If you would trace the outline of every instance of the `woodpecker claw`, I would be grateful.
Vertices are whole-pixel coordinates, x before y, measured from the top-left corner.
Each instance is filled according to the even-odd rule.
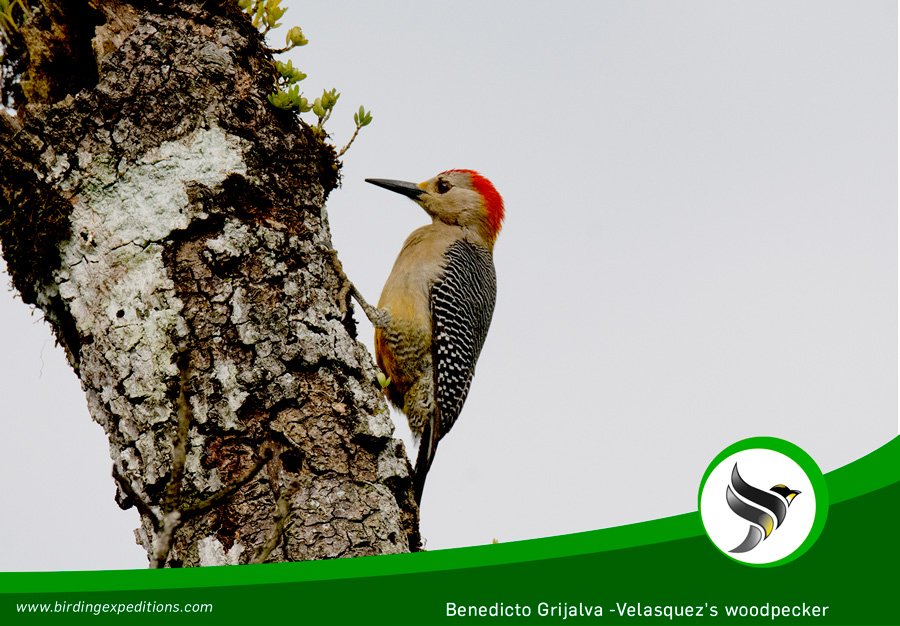
[[[372,323],[377,328],[387,328],[391,320],[390,314],[384,310],[371,307],[366,303],[361,301],[357,298],[358,301]]]
[[[375,328],[386,328],[389,324],[391,320],[390,314],[385,310],[373,307],[367,302],[359,291],[346,275],[337,254],[336,250],[330,248],[329,253],[331,255],[333,267],[341,284],[341,287],[338,294],[338,304],[343,318],[347,316],[347,299],[348,292],[357,301]]]
[[[338,256],[337,250],[330,248],[327,251],[331,258],[333,268],[338,278],[340,287],[337,298],[339,308],[342,318],[345,318],[347,314],[347,307],[348,297],[350,293],[351,284],[344,271]]]

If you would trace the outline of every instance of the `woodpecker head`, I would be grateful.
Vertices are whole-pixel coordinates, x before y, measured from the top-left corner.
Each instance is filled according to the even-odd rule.
[[[502,198],[490,181],[474,170],[455,169],[442,172],[433,178],[418,184],[402,181],[368,178],[367,182],[404,195],[414,200],[434,219],[449,224],[478,230],[489,244],[493,245],[500,231],[504,217],[504,204]]]
[[[789,506],[796,496],[801,493],[800,491],[791,489],[781,483],[772,487],[770,491],[774,492],[784,497],[787,501]]]

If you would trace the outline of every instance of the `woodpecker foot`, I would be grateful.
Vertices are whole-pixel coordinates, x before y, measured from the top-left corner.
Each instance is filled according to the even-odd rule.
[[[386,328],[389,324],[391,320],[390,314],[385,310],[374,307],[367,302],[359,291],[346,275],[337,254],[337,250],[331,249],[329,251],[335,271],[341,284],[341,288],[338,295],[339,306],[343,317],[347,315],[347,295],[350,294],[358,303],[374,327],[379,328]]]
[[[390,314],[385,310],[372,307],[363,299],[357,290],[353,286],[351,292],[364,311],[374,327],[383,329],[389,326],[391,319]]]
[[[337,299],[341,317],[345,318],[347,314],[347,310],[348,296],[350,293],[352,285],[345,273],[337,254],[337,250],[330,248],[327,251],[331,258],[333,268],[341,285],[339,290]]]

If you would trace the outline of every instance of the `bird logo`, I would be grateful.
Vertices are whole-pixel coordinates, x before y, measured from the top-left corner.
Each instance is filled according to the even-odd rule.
[[[821,534],[828,513],[828,493],[825,477],[811,456],[793,443],[772,437],[752,437],[731,444],[714,457],[700,481],[698,508],[703,528],[713,545],[731,560],[751,566],[772,567],[791,562],[809,550]]]
[[[750,523],[747,535],[743,541],[729,552],[737,554],[748,552],[754,549],[785,523],[789,507],[800,491],[790,488],[783,484],[777,484],[767,491],[760,489],[749,484],[742,478],[736,462],[731,472],[730,483],[726,488],[726,500],[729,507],[734,513]]]

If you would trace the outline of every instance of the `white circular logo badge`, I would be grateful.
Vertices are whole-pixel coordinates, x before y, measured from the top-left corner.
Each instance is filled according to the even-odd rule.
[[[730,558],[749,565],[764,566],[781,564],[797,558],[813,544],[824,525],[827,509],[824,477],[812,459],[799,448],[783,440],[771,438],[754,438],[739,442],[719,454],[708,469],[701,484],[699,499],[699,509],[704,529],[715,546]]]

